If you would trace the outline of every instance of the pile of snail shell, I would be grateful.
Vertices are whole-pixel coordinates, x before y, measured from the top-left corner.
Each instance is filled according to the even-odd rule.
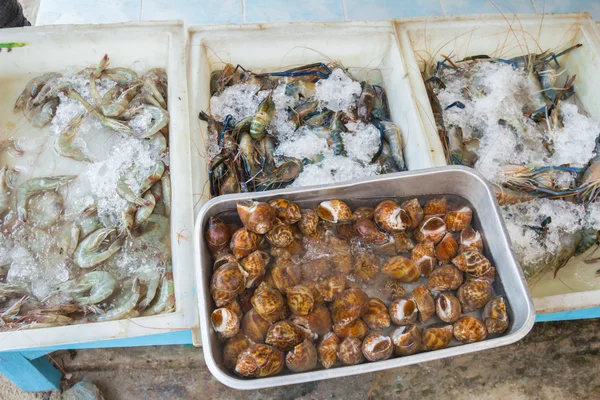
[[[309,371],[318,367],[330,368],[336,365],[351,365],[445,348],[453,341],[471,343],[504,333],[509,325],[507,304],[502,296],[494,296],[495,268],[485,256],[481,234],[471,227],[472,211],[468,206],[451,203],[444,197],[433,199],[423,204],[416,198],[399,203],[393,200],[382,200],[375,208],[359,207],[353,211],[341,200],[322,201],[316,209],[303,209],[285,198],[262,202],[247,200],[237,202],[237,212],[242,225],[228,224],[216,217],[210,218],[205,229],[204,240],[214,257],[210,291],[216,307],[211,315],[212,327],[224,342],[223,359],[225,367],[243,377],[265,377],[279,374],[286,368],[293,372]],[[381,298],[369,296],[366,292],[379,279],[384,281]]]

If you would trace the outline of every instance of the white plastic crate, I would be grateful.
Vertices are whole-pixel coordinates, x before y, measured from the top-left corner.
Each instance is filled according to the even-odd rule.
[[[410,170],[439,166],[444,154],[438,154],[441,149],[433,148],[423,134],[423,127],[410,92],[405,65],[399,52],[391,21],[380,22],[298,23],[198,26],[189,29],[188,50],[188,77],[190,97],[190,124],[193,146],[192,162],[194,174],[194,210],[196,215],[209,196],[207,165],[209,161],[205,151],[206,135],[205,123],[198,121],[198,112],[208,110],[210,97],[210,75],[212,71],[222,69],[225,63],[239,64],[247,69],[257,71],[275,71],[316,62],[338,61],[359,77],[368,75],[370,79],[380,76],[388,97],[392,120],[402,129],[405,147],[404,152],[407,165]]]
[[[508,58],[528,53],[538,53],[544,50],[562,48],[581,42],[583,47],[561,58],[561,65],[567,68],[570,75],[577,74],[577,79],[575,84],[577,100],[594,119],[600,122],[600,81],[597,76],[600,69],[600,36],[593,20],[588,13],[574,14],[520,15],[489,15],[407,20],[395,20],[395,27],[411,85],[413,95],[416,99],[429,143],[440,154],[442,148],[421,74],[422,60],[437,54],[453,55],[457,59],[476,54],[493,54]],[[595,276],[599,265],[582,263],[594,248],[588,252],[570,261],[558,274],[558,279],[554,279],[552,270],[543,276],[531,289],[537,314],[541,314],[600,307],[600,278]],[[577,275],[583,278],[574,280]]]
[[[128,338],[196,328],[198,319],[192,258],[192,241],[193,221],[187,91],[185,68],[185,29],[181,22],[163,22],[104,25],[52,26],[0,30],[0,42],[24,42],[27,46],[0,53],[0,133],[16,137],[35,137],[43,140],[40,130],[17,129],[23,122],[23,114],[13,114],[14,102],[29,80],[34,77],[50,71],[62,71],[69,67],[84,67],[98,63],[104,54],[109,54],[113,66],[129,66],[136,61],[142,62],[146,69],[158,67],[166,68],[169,81],[170,143],[170,166],[172,185],[171,241],[173,270],[177,311],[167,314],[125,320],[6,332],[0,333],[0,351]],[[32,168],[32,176],[47,176],[49,169],[54,174],[74,173],[77,164],[64,158],[58,163],[53,163],[52,145],[46,145]]]

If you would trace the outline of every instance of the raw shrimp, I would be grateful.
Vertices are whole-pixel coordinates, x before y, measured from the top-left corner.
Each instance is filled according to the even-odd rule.
[[[113,68],[105,54],[98,64],[67,71],[64,76],[58,73],[45,74],[30,80],[14,104],[14,111],[22,114],[27,126],[46,129],[26,134],[16,142],[8,134],[0,139],[0,159],[5,158],[0,165],[0,224],[4,223],[5,241],[0,240],[0,331],[43,327],[136,317],[149,308],[157,312],[170,308],[169,288],[165,286],[163,261],[171,258],[170,224],[171,186],[168,168],[169,148],[168,78],[164,69],[150,69],[144,74],[125,68]],[[226,140],[233,161],[237,153],[238,131]],[[87,163],[76,163],[81,171],[68,177],[66,157]],[[51,136],[50,160],[34,148],[47,146],[45,132]],[[14,163],[26,176],[13,188],[16,179],[11,168]],[[92,149],[90,139],[99,146],[102,160],[95,160],[96,150]],[[239,128],[249,131],[252,114]],[[47,168],[46,178],[30,169]],[[11,268],[19,268],[17,284],[13,284],[15,269],[9,274]],[[153,255],[162,263],[150,262]],[[16,145],[22,142],[24,152]],[[97,316],[85,317],[95,311]],[[233,125],[226,134],[232,135]],[[218,128],[222,122],[214,121]]]
[[[463,132],[461,128],[457,126],[451,126],[447,132],[448,142],[448,157],[452,162],[454,164],[463,164],[464,143],[463,142]]]
[[[556,88],[554,85],[558,76],[567,70],[559,72],[548,63],[544,63],[542,69],[543,70],[538,71],[538,77],[542,86],[543,94],[550,102],[554,103],[559,97],[564,100],[570,98],[574,93],[574,88],[571,86],[565,89],[560,88]]]
[[[234,125],[233,131],[230,135],[234,138],[238,138],[238,142],[239,140],[240,134],[245,133],[249,133],[251,124],[253,119],[253,115],[246,117],[242,119]],[[222,144],[223,140],[223,137],[225,133],[225,129],[221,129],[221,137],[219,137],[219,144]]]
[[[375,90],[372,85],[367,82],[362,82],[362,90],[358,104],[358,117],[365,123],[370,121],[375,102],[376,94]]]
[[[292,109],[292,115],[291,119],[296,125],[296,127],[300,127],[303,123],[304,119],[316,111],[319,105],[319,101],[309,101],[300,104]],[[262,102],[259,108],[259,112],[261,109],[261,105],[263,108],[269,110],[264,106]],[[268,120],[267,122],[264,126],[268,125]],[[255,126],[259,127],[262,125],[257,125]],[[253,138],[257,138],[254,135]]]
[[[38,329],[51,327],[68,325],[73,323],[74,319],[64,315],[56,314],[33,314],[28,318],[23,321],[27,324],[22,326],[23,328],[30,329]]]
[[[582,239],[575,251],[574,255],[576,256],[584,253],[595,244],[597,244],[600,237],[600,233],[597,229],[591,228],[582,230]]]
[[[101,60],[98,65],[93,71],[93,73],[96,78],[100,78],[102,74],[107,68],[110,63],[109,57],[106,53]],[[79,73],[82,74],[85,70],[87,73],[87,69],[85,69]]]
[[[261,171],[261,166],[259,160],[259,154],[249,133],[244,132],[240,135],[239,144],[239,148],[240,152],[239,154],[243,169],[247,177],[251,180]]]
[[[596,200],[600,194],[600,139],[595,148],[596,155],[590,161],[590,163],[583,176],[582,181],[578,189],[578,193],[576,198],[578,202],[583,202],[588,204]]]
[[[165,164],[161,161],[157,161],[153,168],[149,171],[147,176],[144,179],[140,185],[139,192],[140,194],[144,193],[152,187],[156,183],[161,179],[164,174],[165,170]]]
[[[121,225],[119,228],[120,235],[127,233],[130,237],[135,227],[135,220],[136,208],[133,204],[129,204],[126,208],[121,211]]]
[[[21,94],[16,101],[14,107],[14,111],[18,111],[22,109],[29,109],[30,103],[38,94],[42,88],[49,81],[61,77],[62,75],[54,72],[41,75],[30,80]]]
[[[161,200],[162,196],[162,185],[159,183],[155,183],[150,189],[150,191],[153,195],[156,203],[157,203]]]
[[[108,79],[113,81],[119,85],[134,85],[139,79],[138,74],[134,71],[130,69],[121,67],[117,67],[115,68],[109,68],[105,69],[101,76]]]
[[[130,296],[121,298],[121,303],[110,309],[105,312],[101,312],[94,320],[98,322],[109,321],[124,318],[132,312],[136,306],[141,296],[141,286],[139,278],[135,278],[133,282]]]
[[[150,202],[146,199],[140,197],[140,195],[144,193],[160,180],[163,175],[166,167],[162,161],[158,161],[152,169],[148,171],[148,173],[141,183],[137,193],[127,184],[125,175],[122,176],[117,186],[117,194],[126,200],[139,206],[150,206]]]
[[[146,280],[146,294],[139,304],[137,308],[140,312],[147,308],[149,304],[153,301],[156,295],[159,285],[161,282],[161,275],[157,272],[153,272]]]
[[[148,218],[152,213],[154,209],[156,204],[156,200],[153,194],[149,191],[147,191],[143,198],[149,205],[140,207],[135,211],[134,216],[134,228],[139,226],[148,219]]]
[[[79,161],[84,162],[92,162],[89,156],[85,153],[83,148],[72,143],[74,137],[86,113],[81,113],[73,118],[65,130],[64,130],[58,135],[54,145],[54,149],[59,155]]]
[[[209,137],[213,137],[218,138],[219,134],[222,129],[222,124],[218,121],[207,114],[203,111],[200,111],[198,117],[202,121],[207,122],[207,128]],[[240,125],[238,132],[245,131],[241,129],[243,125],[240,120],[236,125],[234,129]],[[249,124],[253,117],[246,117],[249,119],[248,126],[245,130],[249,130]],[[243,121],[247,119],[241,120]]]
[[[46,103],[52,99],[58,98],[59,94],[66,91],[72,90],[73,86],[71,82],[65,81],[59,82],[57,77],[49,80],[39,92],[37,96],[32,100],[32,106],[35,107],[40,106]]]
[[[161,156],[167,152],[167,148],[168,146],[167,141],[165,137],[162,133],[158,132],[150,138],[149,137],[148,141],[150,148],[156,155]]]
[[[270,122],[274,115],[275,111],[275,104],[272,98],[272,91],[260,104],[252,120],[250,128],[250,134],[253,139],[260,139],[265,135],[266,131],[266,127]]]
[[[230,170],[225,177],[219,189],[219,194],[226,194],[241,193],[241,186],[235,174]]]
[[[129,202],[139,206],[148,206],[147,201],[137,195],[131,188],[127,183],[125,179],[125,174],[120,179],[116,189],[116,193],[121,197]]]
[[[81,310],[81,306],[70,296],[65,294],[60,294],[55,297],[50,297],[49,299],[45,299],[41,306],[37,307],[26,314],[26,319],[31,316],[34,316],[54,314],[64,315],[71,314],[77,312]]]
[[[365,125],[371,125],[374,113],[383,118],[389,118],[389,108],[384,88],[365,82],[360,83],[344,68],[333,62],[335,78],[330,79],[330,64],[315,63],[277,72],[254,73],[234,64],[226,64],[222,70],[211,73],[211,108],[214,116],[200,111],[199,119],[208,123],[208,134],[210,141],[207,148],[211,157],[209,164],[210,196],[251,191],[259,191],[282,187],[293,182],[303,171],[303,164],[328,164],[330,153],[333,158],[352,158],[352,168],[364,168],[364,174],[376,174],[381,171],[375,164],[383,149],[384,138],[382,133],[379,149],[370,162],[356,162],[361,158],[347,152],[346,145],[353,147],[353,153],[362,151],[361,147],[355,148],[352,142],[344,143],[353,133],[346,134],[346,124],[362,120],[357,132],[362,136]],[[238,95],[251,97],[252,102],[260,102],[257,108],[246,101],[242,108],[236,104]],[[306,131],[320,139],[313,143],[306,137]],[[341,169],[332,169],[331,179],[337,179]],[[326,141],[331,153],[318,149],[324,144],[322,138]],[[387,146],[394,154],[396,141]],[[228,126],[231,120],[237,121],[232,131]],[[232,137],[233,147],[227,143],[228,136]],[[325,175],[316,177],[318,181],[329,178]],[[290,161],[289,156],[297,157],[298,162]],[[215,136],[220,151],[215,151]],[[404,157],[394,155],[398,161]],[[371,152],[365,145],[364,152]],[[402,151],[401,141],[398,150]]]
[[[275,151],[275,147],[272,136],[265,136],[256,142],[256,149],[258,153],[261,160],[261,164],[262,172],[268,174],[272,172],[276,167],[275,162],[273,155]]]
[[[86,274],[75,279],[67,281],[61,284],[54,289],[53,293],[65,293],[70,295],[79,305],[90,305],[100,303],[112,295],[116,287],[117,283],[113,276],[109,273],[104,271],[94,271]]]
[[[94,232],[78,244],[74,254],[74,261],[82,268],[91,268],[96,266],[109,259],[120,250],[122,246],[122,242],[118,240],[113,241],[105,250],[101,250],[101,246],[106,247],[104,244],[108,236],[116,230],[113,228],[102,228]]]
[[[27,295],[25,295],[16,301],[6,309],[0,315],[0,326],[4,322],[8,320],[13,320],[17,316],[20,311],[22,306],[30,297]]]
[[[96,116],[99,120],[102,126],[115,131],[128,135],[133,135],[133,130],[128,126],[119,121],[112,118],[107,117],[97,110],[78,93],[74,90],[71,89],[66,91],[67,97],[77,100],[90,112]]]
[[[383,135],[390,147],[391,154],[394,160],[401,171],[405,171],[406,167],[404,158],[403,153],[403,144],[402,133],[397,125],[390,121],[380,121],[381,125],[383,128]]]
[[[532,285],[538,281],[544,274],[544,272],[552,270],[555,278],[560,269],[565,266],[567,262],[571,259],[583,238],[583,233],[580,231],[570,234],[562,235],[555,253],[553,252],[548,254],[537,262],[525,265],[522,265],[523,271],[529,285]]]
[[[26,294],[26,288],[19,285],[15,285],[7,283],[0,283],[0,300],[4,299],[17,297]]]
[[[58,106],[61,101],[57,98],[53,98],[41,106],[36,108],[32,112],[31,122],[33,126],[38,127],[43,127],[50,123],[55,115]]]
[[[91,233],[103,226],[98,216],[97,209],[96,205],[92,205],[85,208],[78,217],[74,224],[79,230],[78,236],[81,240],[86,237]]]
[[[66,250],[66,255],[72,258],[80,240],[82,240],[91,233],[103,226],[97,213],[97,209],[95,205],[93,205],[85,208],[73,223],[70,232],[67,249]]]
[[[313,113],[303,120],[305,126],[314,127],[323,126],[329,123],[332,116],[333,112],[329,110],[325,111]]]
[[[128,107],[131,100],[138,94],[141,84],[136,84],[129,87],[124,88],[120,95],[119,95],[117,99],[113,99],[113,93],[115,92],[109,91],[103,98],[100,107],[100,109],[105,116],[110,117],[118,117],[126,111]]]
[[[138,238],[147,244],[160,243],[164,238],[168,236],[169,230],[169,219],[168,217],[152,214],[146,219],[145,223],[150,223],[152,227],[149,229],[144,231]]]
[[[16,145],[16,140],[11,138],[12,139],[8,139],[0,141],[0,153],[6,151],[7,153],[13,157],[18,157],[23,155],[25,153]]]
[[[304,81],[302,80],[294,80],[286,85],[285,92],[286,95],[294,97],[298,100],[298,96],[301,96],[306,99],[309,98],[314,98],[316,94],[315,82]]]
[[[30,198],[35,195],[47,191],[56,190],[78,177],[74,175],[63,175],[61,176],[57,176],[34,178],[27,181],[18,188],[16,196],[17,198],[17,211],[19,219],[23,222],[27,222],[27,205]]]
[[[161,285],[160,292],[155,304],[142,313],[143,316],[153,315],[165,312],[171,312],[175,310],[175,303],[174,286],[172,273],[169,267],[164,275],[162,279]]]
[[[387,96],[385,90],[380,86],[376,85],[372,85],[376,95],[375,96],[373,106],[372,115],[376,118],[389,120],[390,118],[389,103],[388,105]]]
[[[391,155],[391,151],[387,142],[383,142],[382,151],[380,155],[377,159],[377,161],[381,167],[381,173],[388,173],[399,172],[400,168],[396,164],[396,163]]]
[[[291,157],[286,159],[283,163],[270,174],[265,176],[257,177],[256,179],[257,185],[257,189],[261,191],[264,190],[275,189],[284,187],[294,181],[303,170],[303,165],[302,161]]]
[[[157,86],[161,92],[162,96],[167,98],[168,80],[168,74],[164,68],[153,68],[148,71],[144,76],[147,78],[152,80]]]
[[[499,205],[508,205],[520,203],[530,201],[536,198],[534,195],[517,191],[511,189],[505,188],[501,186],[496,184],[491,184],[492,188],[495,194],[496,199]]]
[[[64,203],[63,198],[59,193],[53,192],[46,192],[42,195],[33,197],[30,201],[29,208],[29,220],[33,226],[43,229],[49,228],[55,225],[61,216],[64,209]]]
[[[141,105],[141,112],[146,111],[151,115],[152,121],[152,125],[147,131],[140,134],[133,134],[133,136],[139,139],[144,139],[149,138],[158,133],[162,129],[169,123],[169,116],[168,112],[161,108],[151,105]]]
[[[343,130],[343,124],[341,120],[341,114],[338,112],[332,119],[330,126],[330,133],[327,139],[329,147],[333,150],[333,155],[345,155],[346,153],[343,142],[341,134]]]
[[[166,72],[156,69],[148,72],[142,79],[143,85],[141,93],[146,104],[152,105],[165,110],[167,109],[167,102],[165,98],[166,94]]]
[[[100,62],[95,70],[89,73],[90,81],[89,87],[89,91],[93,101],[97,107],[101,107],[102,103],[102,98],[100,94],[96,85],[96,79],[99,79],[104,71],[107,67],[109,63],[108,55],[105,55]],[[109,90],[109,92],[114,89],[114,88]]]

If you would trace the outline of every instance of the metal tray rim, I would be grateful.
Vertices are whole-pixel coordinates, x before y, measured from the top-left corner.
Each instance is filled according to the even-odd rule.
[[[213,375],[222,383],[234,389],[249,390],[288,385],[378,371],[386,369],[400,367],[479,351],[511,344],[521,340],[532,328],[535,322],[535,308],[522,271],[510,249],[510,244],[503,220],[499,213],[494,195],[484,177],[473,169],[459,166],[446,166],[448,167],[433,168],[383,175],[332,185],[323,185],[284,189],[265,192],[224,195],[209,200],[201,209],[197,218],[194,230],[194,257],[198,290],[199,316],[204,356],[206,364]],[[488,196],[492,198],[496,207],[485,212],[492,212],[499,221],[502,234],[502,246],[509,250],[510,268],[514,269],[519,277],[520,287],[526,301],[519,305],[527,307],[525,322],[513,333],[485,341],[402,357],[394,358],[378,362],[338,367],[334,369],[322,370],[256,379],[248,379],[236,378],[226,374],[217,366],[211,349],[209,333],[210,326],[208,309],[204,298],[207,283],[202,273],[201,256],[201,244],[204,240],[201,231],[206,215],[216,204],[244,199],[283,196],[287,194],[317,191],[321,189],[343,188],[347,190],[366,182],[383,181],[394,181],[414,177],[429,177],[451,172],[462,174],[465,178],[474,180],[486,190]]]

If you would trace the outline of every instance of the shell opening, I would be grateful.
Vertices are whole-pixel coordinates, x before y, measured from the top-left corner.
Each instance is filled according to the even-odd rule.
[[[331,220],[331,222],[336,223],[338,222],[338,218],[337,214],[334,209],[331,203],[329,202],[324,202],[320,205],[328,212],[328,216],[331,216],[331,218],[327,218]]]
[[[217,310],[212,314],[211,321],[214,328],[217,332],[221,333],[225,331],[229,322],[231,319],[231,315],[227,311],[223,310]]]

